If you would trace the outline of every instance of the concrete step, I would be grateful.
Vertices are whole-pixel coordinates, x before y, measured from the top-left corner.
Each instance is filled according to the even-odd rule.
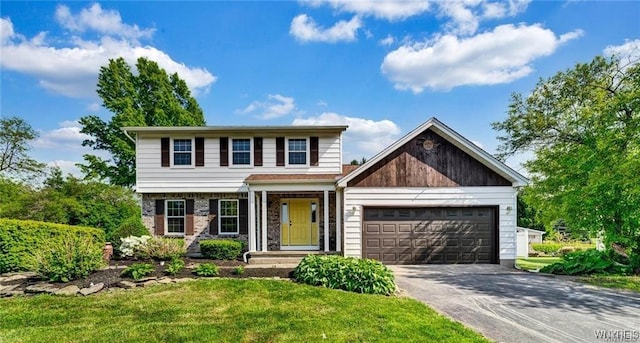
[[[268,256],[270,257],[264,256],[253,256],[247,261],[251,265],[296,265],[302,260],[303,256]]]

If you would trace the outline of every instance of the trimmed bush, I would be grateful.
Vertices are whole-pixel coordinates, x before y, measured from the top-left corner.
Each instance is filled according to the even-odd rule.
[[[203,240],[199,242],[201,251],[201,253],[205,258],[217,260],[235,260],[241,256],[243,246],[243,242],[238,240],[232,239],[212,239],[210,240]]]
[[[66,282],[80,278],[84,278],[104,265],[103,254],[102,248],[94,246],[91,239],[85,236],[70,236],[60,243],[55,243],[47,244],[42,250],[35,253],[37,272],[53,282]]]
[[[553,274],[574,275],[581,275],[602,274],[607,275],[612,274],[623,275],[628,274],[632,271],[632,267],[618,263],[611,258],[606,252],[602,252],[594,249],[576,252],[570,252],[563,256],[563,261],[548,265],[540,269],[540,272]]]
[[[156,269],[153,265],[145,263],[134,263],[125,269],[121,274],[122,276],[134,278],[132,279],[136,280],[140,280],[145,276],[151,274]]]
[[[211,263],[203,263],[194,268],[193,273],[199,276],[206,277],[211,277],[219,275],[219,267]]]
[[[48,251],[69,251],[63,242],[75,242],[81,239],[92,252],[96,251],[102,253],[105,241],[105,236],[102,230],[92,228],[44,222],[25,220],[0,219],[0,273],[19,271],[38,271],[38,265],[37,252]],[[46,258],[51,261],[59,258],[50,256]]]
[[[363,259],[333,255],[307,255],[296,268],[294,272],[294,277],[297,281],[311,285],[362,293],[390,295],[396,288],[394,280],[394,276],[391,270],[378,261],[369,259]]]
[[[532,243],[531,246],[534,250],[540,252],[548,254],[554,254],[559,251],[558,250],[562,248],[562,244],[556,243]]]
[[[172,238],[154,237],[139,245],[134,248],[134,257],[141,259],[170,260],[184,256],[186,253],[186,249],[184,245],[184,240],[180,238]]]
[[[134,236],[141,237],[139,236],[150,235],[149,231],[142,223],[141,217],[131,217],[127,219],[118,226],[111,234],[108,238],[110,242],[114,243],[114,246],[118,247],[120,244],[122,239],[127,237]]]

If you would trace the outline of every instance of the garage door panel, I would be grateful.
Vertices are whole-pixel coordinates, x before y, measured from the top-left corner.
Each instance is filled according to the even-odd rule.
[[[368,258],[374,258],[388,264],[461,263],[491,263],[495,257],[494,235],[496,230],[494,214],[495,210],[491,208],[377,208],[371,209],[365,208],[363,228],[364,254]]]

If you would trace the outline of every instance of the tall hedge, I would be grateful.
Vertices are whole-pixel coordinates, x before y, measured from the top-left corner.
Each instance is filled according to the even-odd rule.
[[[105,235],[103,230],[93,228],[27,220],[0,219],[0,273],[19,271],[36,271],[36,263],[34,254],[39,251],[52,244],[61,244],[65,241],[70,241],[74,238],[89,239],[94,249],[103,249],[105,241]]]

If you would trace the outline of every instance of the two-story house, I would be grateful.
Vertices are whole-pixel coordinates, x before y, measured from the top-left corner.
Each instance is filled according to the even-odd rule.
[[[143,223],[154,235],[184,238],[191,252],[200,251],[197,243],[200,239],[231,237],[247,240],[249,252],[286,251],[313,251],[340,252],[347,256],[376,258],[386,263],[513,263],[515,255],[516,219],[516,188],[526,184],[526,179],[436,119],[432,118],[357,168],[342,165],[343,133],[347,126],[128,127],[123,129],[136,143],[136,191],[142,195]]]

